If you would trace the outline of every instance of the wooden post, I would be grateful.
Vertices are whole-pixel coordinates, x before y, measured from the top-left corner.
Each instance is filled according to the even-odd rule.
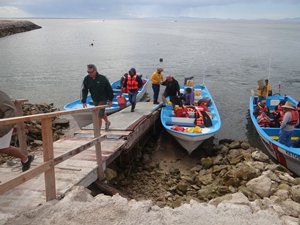
[[[45,118],[41,120],[42,124],[42,132],[43,150],[43,154],[44,162],[52,161],[50,169],[48,170],[44,173],[45,181],[46,197],[46,201],[48,201],[52,200],[56,198],[56,191],[55,176],[54,163],[53,158],[54,160],[53,144],[52,123],[52,118]]]
[[[99,142],[98,141],[95,145],[96,153],[96,157],[98,168],[97,167],[98,176],[98,180],[103,180],[104,178],[104,173],[102,165],[102,158],[101,143]],[[95,110],[92,112],[93,124],[94,132],[94,136],[95,138],[100,136],[101,135],[100,132],[99,119],[98,114],[99,110]]]
[[[24,122],[21,122],[17,124],[17,129],[19,144],[21,151],[26,155],[28,155],[27,144],[26,136],[25,131],[25,126]],[[22,106],[24,102],[28,101],[26,100],[15,100],[15,104],[17,111],[17,116],[23,116]]]

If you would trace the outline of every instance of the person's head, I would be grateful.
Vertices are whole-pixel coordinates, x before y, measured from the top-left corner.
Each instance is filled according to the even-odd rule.
[[[185,89],[186,93],[190,94],[192,91],[192,89],[191,88],[187,88]]]
[[[135,68],[131,68],[129,71],[129,75],[132,76],[136,75],[136,71]]]
[[[265,106],[266,104],[266,100],[261,100],[260,103],[261,106]]]
[[[95,76],[97,73],[97,69],[95,65],[93,64],[88,64],[87,67],[87,73],[91,76]]]
[[[265,81],[266,86],[267,84],[268,86],[269,81],[267,78]]]
[[[292,102],[286,102],[282,107],[284,111],[289,111],[295,109],[293,106]]]
[[[157,68],[157,73],[160,74],[161,74],[162,71],[163,73],[163,68],[159,68],[161,67]]]
[[[172,81],[173,80],[173,76],[172,75],[168,75],[166,78],[167,81]]]

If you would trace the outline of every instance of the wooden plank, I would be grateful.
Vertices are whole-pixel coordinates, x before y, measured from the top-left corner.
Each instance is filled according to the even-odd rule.
[[[98,173],[98,179],[100,180],[104,179],[104,172],[102,166],[102,160],[101,143],[99,142],[98,141],[95,145],[96,155],[96,159],[98,167],[97,171]],[[100,128],[99,123],[98,110],[92,112],[92,116],[94,129],[94,137],[96,138],[100,136]]]
[[[21,151],[27,156],[28,155],[27,146],[27,141],[25,131],[25,126],[24,122],[21,122],[17,124],[17,130],[19,143]],[[15,100],[15,104],[17,111],[17,116],[23,116],[23,112],[22,107],[23,103],[27,101],[28,100]]]
[[[51,161],[54,159],[53,146],[52,122],[52,118],[43,118],[41,122],[42,122],[42,132],[43,150],[43,154],[44,162]],[[55,175],[54,166],[45,171],[44,175],[45,179],[46,199],[47,202],[56,198],[56,194]]]
[[[52,118],[58,116],[66,115],[70,115],[82,112],[89,111],[93,111],[101,109],[108,107],[108,105],[100,105],[102,106],[98,106],[91,108],[87,108],[71,110],[63,111],[58,111],[49,113],[37,114],[25,116],[17,117],[13,117],[4,119],[0,119],[0,125],[4,125],[15,124],[22,122],[25,122],[35,120],[41,120],[47,118]]]
[[[56,165],[76,155],[81,152],[82,152],[87,149],[93,146],[100,141],[100,142],[105,139],[105,136],[101,136],[101,137],[96,138],[91,141],[88,142],[82,145],[81,146],[71,150],[58,157],[57,156],[54,160],[54,164]]]
[[[0,194],[2,194],[7,191],[11,190],[21,184],[24,183],[29,180],[46,171],[50,169],[53,165],[53,161],[48,161],[36,167],[25,172],[18,176],[3,183],[0,183]]]

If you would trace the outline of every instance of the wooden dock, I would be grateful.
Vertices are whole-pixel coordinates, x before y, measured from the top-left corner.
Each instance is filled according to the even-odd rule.
[[[88,147],[89,143],[95,139],[93,125],[89,125],[81,130],[76,131],[74,136],[70,138],[61,139],[53,143],[53,157],[55,168],[56,198],[60,198],[75,185],[81,185],[87,187],[99,178],[96,150],[96,146]],[[130,112],[130,108],[123,109],[122,111],[110,115],[111,127],[109,131],[101,130],[101,137],[102,166],[103,170],[120,155],[122,151],[126,151],[134,147],[150,130],[159,116],[158,106],[154,107],[152,103],[142,102],[137,104],[135,112]],[[11,214],[15,214],[33,207],[45,202],[47,194],[45,190],[45,183],[46,175],[40,174],[25,182],[0,195],[0,213]],[[22,176],[20,162],[14,165],[4,164],[0,166],[0,192],[1,190],[1,184],[11,180],[18,176]],[[42,152],[40,155],[35,155],[35,159],[32,164],[32,170],[45,162]],[[64,161],[71,148],[73,157]],[[82,151],[84,145],[87,150]]]

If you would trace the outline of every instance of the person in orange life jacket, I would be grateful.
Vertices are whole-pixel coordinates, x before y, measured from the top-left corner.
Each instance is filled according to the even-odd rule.
[[[266,114],[265,112],[262,112],[257,118],[258,123],[260,127],[270,127],[270,119]]]
[[[267,101],[263,100],[259,102],[256,107],[254,111],[254,115],[257,117],[258,116],[263,112],[265,112],[266,115],[269,116],[269,110],[266,104],[266,102]]]
[[[293,132],[295,128],[299,123],[299,114],[297,110],[293,106],[291,102],[286,102],[282,107],[284,111],[284,115],[282,123],[280,127],[279,139],[279,143],[281,143],[289,147],[291,146],[291,139]]]
[[[127,92],[127,87],[128,86],[124,87],[124,83],[128,75],[128,73],[125,73],[121,78],[120,82],[121,84],[122,93],[127,93],[128,91]]]
[[[183,96],[184,97],[184,101],[185,105],[193,105],[194,103],[194,93],[191,88],[190,89],[189,87],[185,89],[185,92]]]
[[[162,85],[166,86],[165,90],[162,96],[163,103],[165,106],[166,102],[166,97],[168,97],[171,99],[169,100],[176,98],[180,95],[180,87],[178,81],[172,76],[170,75],[166,77],[166,80],[161,83]]]
[[[281,100],[279,104],[276,107],[275,105],[274,117],[275,127],[280,127],[281,124],[283,119],[284,113],[282,106],[285,105],[286,101],[285,100]]]
[[[127,87],[128,93],[129,101],[131,104],[131,112],[135,112],[134,111],[136,104],[136,100],[137,94],[139,89],[143,84],[141,77],[136,74],[136,72],[135,68],[131,68],[127,77],[124,82],[123,87]]]

